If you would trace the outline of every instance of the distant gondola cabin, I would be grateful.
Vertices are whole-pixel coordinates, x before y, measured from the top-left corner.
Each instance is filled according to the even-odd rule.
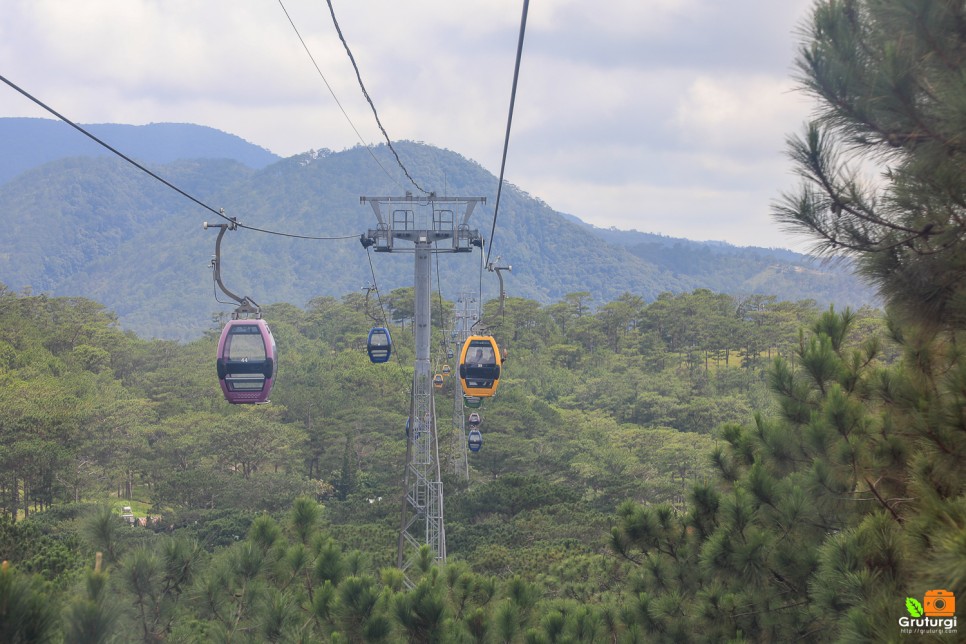
[[[483,443],[483,438],[481,432],[475,429],[469,432],[468,437],[468,447],[471,452],[479,452]]]
[[[461,351],[459,373],[462,388],[465,395],[473,397],[489,397],[493,396],[499,384],[501,359],[499,347],[492,336],[470,336],[464,343]]]
[[[372,363],[383,363],[388,361],[391,355],[392,349],[392,343],[391,336],[388,329],[384,327],[375,327],[370,330],[367,339],[367,352]]]
[[[267,323],[259,318],[249,320],[230,320],[223,330],[218,344],[217,371],[221,387],[227,401],[233,404],[254,404],[268,402],[277,371],[277,352],[274,338]]]
[[[441,389],[444,385],[444,380],[442,374],[435,374],[433,381],[433,386],[437,389]]]
[[[448,364],[444,364],[441,369],[441,374],[445,377],[449,376],[451,373],[451,368]]]
[[[468,422],[471,427],[477,427],[481,424],[482,420],[480,414],[474,411],[474,412],[470,413],[468,418]]]
[[[483,402],[481,398],[474,396],[466,396],[465,393],[463,398],[465,407],[474,408],[480,408]]]

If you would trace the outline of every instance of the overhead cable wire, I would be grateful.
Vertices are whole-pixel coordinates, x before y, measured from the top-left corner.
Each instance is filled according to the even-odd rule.
[[[312,236],[289,233],[260,228],[236,222],[237,227],[242,228],[256,232],[291,238],[310,240],[336,240],[359,239],[359,234],[336,236]]]
[[[364,84],[357,64],[338,23],[331,0],[326,0],[329,8],[333,23],[340,39],[347,53],[352,65],[362,92],[371,108],[378,126],[387,142],[389,148],[395,157],[397,163],[411,183],[420,191],[426,194],[430,194],[430,192],[418,185],[402,162],[398,154],[393,146],[389,136],[382,124],[373,101],[367,91]]]
[[[442,292],[442,284],[440,279],[439,262],[439,253],[435,251],[434,255],[436,267],[436,278],[438,291],[439,313],[439,326],[441,331],[445,334],[444,321],[443,299]],[[433,245],[437,245],[436,241]]]
[[[524,0],[519,35],[513,79],[510,99],[504,145],[496,200],[494,208],[494,213],[490,236],[490,245],[487,251],[485,264],[489,263],[490,250],[492,250],[499,209],[509,142],[516,93],[522,54],[528,10],[529,0]]]
[[[113,153],[200,206],[212,212],[221,218],[231,221],[230,217],[206,204],[156,174],[139,163],[116,149],[58,112],[5,77],[0,75],[1,80],[24,96],[61,120]]]
[[[384,328],[390,329],[387,315],[382,301],[381,294],[378,288],[371,252],[367,246],[366,251],[371,273],[372,279],[373,290],[375,290]],[[392,351],[391,356],[395,358],[397,363],[401,364],[401,360],[398,351]],[[412,398],[412,392],[410,392],[410,398]]]
[[[445,353],[442,349],[446,344],[444,323],[443,320],[443,309],[442,286],[440,278],[439,263],[439,255],[438,250],[433,255],[435,262],[436,274],[437,290],[439,306],[439,327],[442,337],[442,344],[438,356],[437,365],[434,369],[434,373],[439,371],[439,365],[443,363],[445,359],[444,354]],[[434,241],[434,246],[438,247],[438,243]]]
[[[278,0],[281,7],[297,36],[310,60],[342,113],[359,140],[366,149],[374,161],[393,182],[401,188],[403,187],[382,164],[375,155],[370,144],[365,140],[354,124],[339,100],[332,87],[329,83],[315,59],[285,6],[282,0]]]
[[[479,268],[479,285],[478,308],[478,313],[477,320],[471,328],[474,328],[482,322],[483,310],[483,290],[484,256],[483,247],[480,248],[481,253],[480,258],[481,260]]]
[[[382,320],[385,328],[389,329],[388,319],[382,301],[380,292],[377,283],[371,254],[369,248],[366,248],[366,251],[372,278],[373,291],[375,290]]]
[[[223,211],[214,208],[188,193],[115,148],[81,126],[72,121],[5,77],[0,74],[0,80],[36,104],[130,164],[196,204],[238,227],[258,232],[294,238],[313,240],[328,240],[357,239],[359,235],[331,236],[310,236],[287,233],[254,227],[238,222],[235,218],[225,215]]]

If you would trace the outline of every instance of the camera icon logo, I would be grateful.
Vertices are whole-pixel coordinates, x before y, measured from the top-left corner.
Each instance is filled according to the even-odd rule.
[[[929,590],[925,593],[923,602],[924,614],[928,617],[954,617],[956,608],[955,596],[952,592],[942,589]]]

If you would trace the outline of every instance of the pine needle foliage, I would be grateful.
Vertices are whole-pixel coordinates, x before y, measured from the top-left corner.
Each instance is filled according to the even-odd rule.
[[[966,60],[966,7],[959,0],[819,0],[803,30],[797,62],[799,83],[818,102],[816,118],[806,125],[802,134],[788,138],[788,152],[804,182],[799,192],[785,194],[773,211],[779,223],[814,240],[816,250],[830,255],[845,254],[855,258],[862,273],[874,283],[890,305],[907,319],[922,324],[961,327],[966,320],[966,146],[966,85],[962,73]]]
[[[695,486],[687,513],[629,503],[622,505],[610,540],[613,550],[640,567],[634,586],[640,604],[632,623],[659,641],[720,641],[749,637],[757,641],[883,641],[894,638],[904,599],[937,587],[955,593],[966,592],[966,495],[966,474],[961,466],[966,455],[966,388],[962,377],[961,334],[907,326],[892,338],[901,340],[902,361],[890,365],[879,361],[880,343],[850,340],[851,313],[828,310],[804,336],[797,357],[773,364],[770,381],[782,412],[777,419],[758,415],[751,426],[728,425],[720,430],[721,445],[711,458],[720,470],[717,484]],[[682,622],[692,627],[681,633]]]
[[[4,560],[0,569],[0,641],[16,644],[25,644],[29,642],[53,642],[57,633],[57,620],[56,610],[45,593],[40,578],[20,573]]]

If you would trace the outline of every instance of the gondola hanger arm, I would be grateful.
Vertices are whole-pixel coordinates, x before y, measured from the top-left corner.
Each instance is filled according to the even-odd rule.
[[[239,296],[227,288],[222,281],[220,270],[220,260],[222,239],[227,231],[237,229],[237,221],[233,216],[228,223],[220,224],[209,224],[206,220],[203,224],[203,229],[219,228],[219,232],[216,240],[215,253],[211,263],[215,283],[225,295],[239,304],[233,313],[233,317],[237,319],[240,314],[253,314],[260,318],[260,308],[249,296]]]

